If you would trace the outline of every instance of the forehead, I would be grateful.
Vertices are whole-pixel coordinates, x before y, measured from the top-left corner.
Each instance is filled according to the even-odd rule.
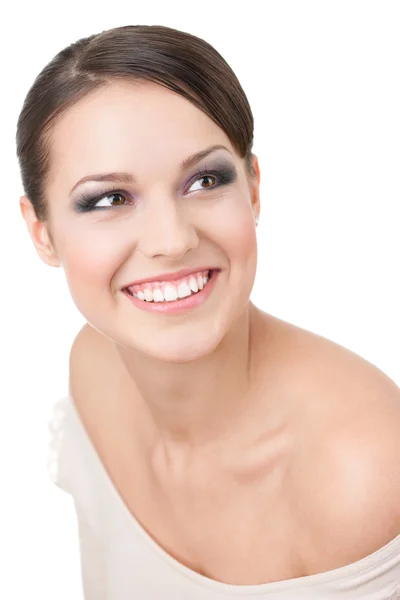
[[[51,156],[50,181],[62,178],[65,185],[73,185],[75,181],[91,172],[116,171],[126,170],[145,174],[149,166],[168,169],[178,164],[187,156],[215,143],[223,143],[234,153],[233,147],[224,131],[209,117],[185,98],[153,82],[118,82],[92,92],[66,111],[57,121],[51,133]]]

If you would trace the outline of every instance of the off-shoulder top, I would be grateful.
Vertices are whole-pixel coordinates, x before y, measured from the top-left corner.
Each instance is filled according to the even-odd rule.
[[[310,600],[314,599],[341,600],[400,600],[400,534],[386,545],[358,561],[336,569],[312,575],[282,581],[251,585],[234,585],[216,581],[191,570],[167,553],[145,530],[129,511],[107,473],[91,441],[75,407],[72,397],[68,395],[60,399],[54,406],[48,423],[51,436],[48,467],[50,479],[60,488],[73,497],[78,526],[84,600],[201,600],[227,600],[231,598],[246,600]]]

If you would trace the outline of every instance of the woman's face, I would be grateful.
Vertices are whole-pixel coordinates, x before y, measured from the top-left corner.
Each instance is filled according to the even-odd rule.
[[[210,118],[181,96],[156,84],[123,82],[98,90],[80,101],[59,118],[52,132],[51,165],[47,194],[51,216],[51,231],[74,303],[89,323],[117,343],[154,358],[169,362],[187,362],[198,359],[213,351],[248,304],[256,272],[257,252],[254,220],[259,211],[258,197],[259,177],[257,158],[253,162],[258,175],[252,178],[247,175],[243,161],[235,152],[226,134]],[[219,270],[210,294],[203,303],[177,314],[148,312],[145,299],[134,305],[123,289],[133,282],[189,268],[200,270],[205,267]],[[119,172],[131,175],[131,181],[90,180],[93,175]],[[214,145],[225,146],[209,153],[203,158],[183,168],[181,164],[189,157]],[[82,194],[97,199],[90,210],[77,210]]]

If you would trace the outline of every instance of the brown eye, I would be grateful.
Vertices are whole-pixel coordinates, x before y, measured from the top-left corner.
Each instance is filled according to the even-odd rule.
[[[208,175],[204,176],[200,179],[206,180],[206,186],[204,187],[210,187],[210,181],[213,180],[215,181],[215,177]]]
[[[113,188],[106,190],[100,195],[93,196],[91,193],[84,192],[75,202],[75,210],[79,213],[86,213],[91,211],[106,210],[116,207],[124,207],[130,205],[135,204],[130,194],[124,191],[121,192],[116,189]]]
[[[206,174],[207,175],[203,175],[196,180],[189,189],[190,192],[190,190],[194,191],[216,187],[217,178],[216,177],[212,175]],[[194,189],[195,190],[192,189],[194,185],[199,183],[202,179],[203,180],[205,185],[199,185],[201,186]]]
[[[121,193],[115,192],[111,193],[109,193],[105,195],[96,203],[95,207],[101,206],[100,203],[105,201],[108,202],[108,206],[103,204],[103,208],[104,207],[110,208],[110,199],[115,198],[117,199],[117,202],[113,202],[111,199],[111,207],[114,206],[119,206],[124,205],[126,200],[125,196]]]
[[[113,197],[119,199],[117,198],[121,199],[125,199],[123,195],[118,193],[113,193],[115,194],[112,194],[108,196],[109,198]],[[118,201],[116,205],[120,205],[122,203]]]

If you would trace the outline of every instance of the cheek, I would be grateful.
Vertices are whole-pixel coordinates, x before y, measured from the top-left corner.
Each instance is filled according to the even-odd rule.
[[[78,298],[80,293],[86,290],[98,291],[101,288],[104,292],[104,287],[109,285],[110,280],[113,276],[122,257],[118,254],[118,244],[113,243],[112,238],[104,232],[94,235],[88,232],[81,234],[66,238],[63,249],[63,253],[65,274],[72,293]]]
[[[255,233],[255,226],[253,218],[247,216],[232,230],[230,240],[231,248],[231,252],[239,262],[246,264],[253,261],[257,253],[257,241]]]
[[[257,256],[257,244],[256,231],[253,212],[250,203],[241,198],[236,198],[220,221],[221,225],[218,228],[221,241],[221,245],[224,249],[231,263],[232,269],[236,265],[250,269]]]

